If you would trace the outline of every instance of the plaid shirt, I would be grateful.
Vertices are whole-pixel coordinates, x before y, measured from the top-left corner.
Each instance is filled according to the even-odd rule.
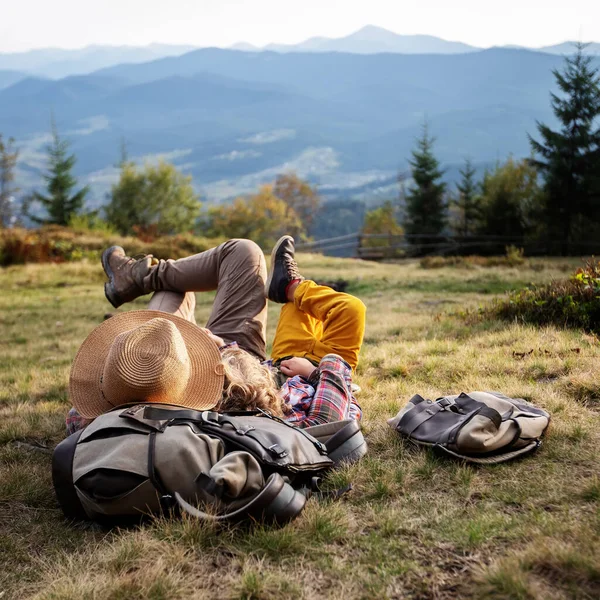
[[[293,411],[284,418],[289,422],[301,428],[347,419],[361,419],[362,411],[351,391],[351,368],[340,356],[333,354],[324,356],[308,380],[297,376],[285,382],[281,389],[282,399]],[[92,420],[83,418],[73,407],[69,412],[66,419],[67,436],[89,425]],[[237,347],[237,342],[221,347],[221,351],[233,347]],[[261,363],[273,369],[272,360]]]
[[[347,419],[361,419],[362,412],[351,391],[351,368],[339,355],[329,354],[324,357],[308,380],[297,376],[287,381],[282,388],[283,399],[292,409],[292,413],[285,418],[288,422],[300,427],[307,427]]]

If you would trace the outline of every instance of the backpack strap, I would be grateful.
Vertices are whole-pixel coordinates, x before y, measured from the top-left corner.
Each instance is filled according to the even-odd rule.
[[[406,413],[402,418],[398,424],[397,429],[406,435],[411,436],[414,431],[420,426],[441,411],[446,409],[446,404],[429,402],[419,402],[415,407]]]
[[[327,423],[306,428],[304,431],[324,443],[329,457],[334,463],[335,468],[343,463],[349,464],[356,462],[366,454],[367,450],[367,444],[362,433],[359,421],[353,419],[350,420]]]
[[[173,496],[163,483],[157,470],[156,469],[155,458],[156,436],[157,431],[152,431],[149,436],[148,449],[148,457],[147,462],[148,478],[158,493],[161,509],[165,512],[173,508],[176,502]]]
[[[86,520],[88,517],[77,495],[73,480],[73,464],[76,447],[79,440],[84,430],[82,429],[72,434],[56,446],[52,459],[52,476],[55,492],[59,503],[66,517],[76,519]]]
[[[220,413],[213,411],[197,411],[185,409],[170,410],[161,408],[154,406],[145,406],[142,418],[146,421],[155,422],[168,420],[189,421],[199,423],[205,422],[220,423],[229,423],[235,427],[235,421],[232,421],[230,417],[241,416],[257,415],[265,417],[282,424],[292,429],[302,435],[310,441],[322,455],[327,455],[327,449],[325,445],[304,430],[268,412],[261,409],[254,411],[231,413]],[[129,417],[133,416],[124,413],[122,416]]]
[[[175,501],[182,510],[199,519],[222,522],[227,521],[233,521],[248,517],[258,520],[264,520],[281,524],[288,522],[297,516],[302,510],[310,494],[309,490],[298,491],[285,481],[281,475],[274,473],[269,478],[264,488],[244,505],[231,512],[218,515],[212,515],[201,510],[184,500],[177,491],[174,495]]]

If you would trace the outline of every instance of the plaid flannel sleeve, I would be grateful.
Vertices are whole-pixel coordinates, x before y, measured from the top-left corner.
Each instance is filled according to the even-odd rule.
[[[318,368],[308,381],[315,389],[315,393],[307,411],[295,411],[285,419],[299,427],[307,427],[347,419],[354,419],[361,420],[362,412],[351,391],[351,367],[339,356],[332,354],[325,356],[321,361]]]

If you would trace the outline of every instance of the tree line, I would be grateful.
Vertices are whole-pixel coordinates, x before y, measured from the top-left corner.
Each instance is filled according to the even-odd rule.
[[[443,172],[433,150],[435,140],[425,124],[410,161],[413,185],[401,195],[403,201],[395,205],[390,202],[366,215],[363,233],[407,234],[407,240],[426,248],[448,232],[462,239],[492,237],[519,240],[548,254],[574,254],[598,250],[600,237],[600,73],[591,67],[591,57],[584,55],[584,45],[579,44],[575,55],[566,58],[563,71],[553,71],[561,95],[551,93],[551,106],[560,126],[556,130],[543,123],[537,122],[537,137],[529,136],[532,154],[530,158],[519,160],[511,157],[485,172],[479,181],[472,163],[468,158],[460,172],[460,181],[452,191],[443,180]],[[371,240],[372,245],[383,244],[382,240]]]
[[[600,79],[583,47],[578,44],[576,54],[566,58],[563,70],[554,72],[560,94],[551,94],[551,104],[560,126],[556,130],[545,124],[537,122],[537,137],[529,136],[532,156],[521,160],[510,157],[479,176],[471,160],[466,159],[454,190],[444,182],[444,172],[434,153],[435,140],[426,123],[409,160],[411,175],[410,186],[400,177],[401,196],[365,214],[362,230],[365,234],[405,235],[408,241],[425,248],[443,235],[451,234],[464,240],[490,237],[512,239],[541,248],[548,254],[583,253],[596,247],[600,232]],[[76,219],[108,227],[121,234],[150,237],[191,231],[209,237],[250,237],[266,247],[282,233],[291,233],[302,240],[307,238],[320,220],[319,228],[332,214],[340,219],[348,208],[337,202],[322,206],[316,188],[293,173],[282,174],[250,196],[236,198],[232,203],[203,207],[189,177],[178,171],[174,165],[164,162],[139,166],[123,151],[119,165],[119,179],[112,187],[102,212],[85,213],[84,208],[90,189],[78,186],[72,172],[76,159],[52,122],[52,139],[47,149],[49,167],[44,175],[45,193],[36,192],[23,199],[22,215],[39,224],[69,225]],[[15,139],[4,140],[0,135],[0,224],[5,227],[15,223],[15,171],[19,155]],[[372,245],[387,244],[383,239],[372,239],[365,242]],[[471,245],[471,252],[485,250]]]
[[[0,135],[0,210],[1,226],[8,227],[27,219],[37,224],[65,226],[82,225],[91,229],[111,230],[124,235],[131,235],[146,239],[189,232],[209,237],[251,238],[265,248],[286,232],[301,240],[305,238],[321,203],[316,188],[292,172],[279,174],[273,183],[264,185],[255,193],[249,196],[236,198],[233,202],[204,208],[193,186],[191,177],[183,174],[173,164],[163,161],[153,164],[138,165],[127,157],[126,149],[122,148],[118,181],[112,186],[105,206],[98,211],[86,212],[83,207],[90,190],[87,186],[79,187],[72,171],[77,158],[69,150],[69,143],[60,136],[53,121],[51,142],[47,147],[47,171],[44,175],[45,193],[37,191],[24,198],[20,214],[16,214],[14,196],[19,190],[14,185],[16,167],[19,153],[12,138],[4,142]]]

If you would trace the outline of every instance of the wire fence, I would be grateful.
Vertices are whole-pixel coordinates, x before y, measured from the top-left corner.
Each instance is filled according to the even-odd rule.
[[[297,250],[373,260],[381,260],[395,258],[409,258],[429,256],[466,255],[472,254],[485,255],[498,255],[505,254],[508,247],[513,246],[524,249],[526,256],[560,255],[560,248],[555,244],[532,241],[520,236],[487,235],[483,236],[462,236],[419,234],[392,235],[388,234],[364,234],[357,232],[345,235],[297,244]],[[600,241],[588,240],[569,243],[569,254],[591,254],[600,252]]]

